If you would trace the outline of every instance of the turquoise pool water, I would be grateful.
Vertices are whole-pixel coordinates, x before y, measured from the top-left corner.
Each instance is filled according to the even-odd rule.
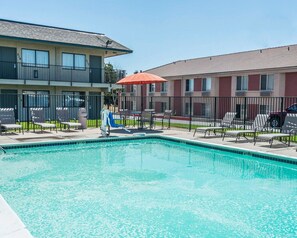
[[[137,140],[27,148],[9,150],[8,155],[0,159],[0,192],[26,225],[33,236],[38,237],[297,237],[297,166],[248,156],[158,139]]]

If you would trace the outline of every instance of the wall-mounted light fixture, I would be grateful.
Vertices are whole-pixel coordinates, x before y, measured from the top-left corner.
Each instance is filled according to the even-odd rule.
[[[110,40],[107,40],[106,43],[106,48],[114,42]]]

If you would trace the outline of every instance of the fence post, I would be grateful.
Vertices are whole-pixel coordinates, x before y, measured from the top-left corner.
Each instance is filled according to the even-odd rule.
[[[281,97],[281,111],[280,109],[281,113],[282,114],[284,110],[284,99],[285,98]],[[280,123],[279,127],[281,128],[283,124],[284,121],[282,116],[280,116]]]
[[[29,101],[29,93],[28,95],[27,93],[26,98],[27,104],[26,102],[27,110],[27,131],[29,131],[29,128],[30,124],[29,126],[30,122],[30,117],[29,113],[30,115]]]
[[[123,109],[128,109],[127,106],[127,100],[125,95],[124,98],[124,105]],[[131,110],[131,109],[130,108],[130,110]]]
[[[192,97],[190,97],[190,107],[189,112],[190,116],[189,125],[189,133],[191,131],[192,123]]]
[[[246,116],[247,112],[247,97],[245,97],[244,100],[244,131],[246,128],[246,121],[247,117],[246,119],[247,114]]]
[[[216,126],[216,118],[217,104],[217,97],[215,97],[214,100],[214,126]]]
[[[98,128],[98,119],[97,119],[99,114],[98,110],[98,106],[96,105],[95,110],[95,113],[96,117],[95,115],[96,121],[96,128]],[[101,103],[99,103],[99,96],[95,95],[95,97],[94,95],[96,104],[97,104],[98,101],[98,105],[101,105]],[[89,98],[89,103],[90,101],[90,96]]]

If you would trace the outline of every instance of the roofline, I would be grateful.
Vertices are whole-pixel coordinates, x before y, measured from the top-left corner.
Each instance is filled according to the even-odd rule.
[[[261,51],[266,50],[271,50],[281,48],[289,47],[293,46],[297,46],[297,44],[291,44],[289,45],[285,45],[272,47],[264,48],[260,48],[252,50],[249,50],[237,52],[228,53],[224,54],[212,55],[200,57],[192,58],[188,59],[184,59],[172,62],[173,63],[181,62],[184,61],[188,61],[200,59],[205,59],[213,57],[219,57],[231,55],[241,54],[255,52],[259,51],[261,54]]]
[[[294,66],[277,67],[269,68],[263,68],[245,69],[233,71],[229,71],[213,72],[196,73],[188,74],[169,75],[167,75],[161,76],[164,78],[169,78],[182,77],[197,76],[214,75],[219,75],[221,74],[225,76],[226,74],[230,76],[230,74],[243,73],[241,72],[260,71],[264,72],[266,71],[281,70],[294,69],[296,68],[297,70],[297,64]]]
[[[76,32],[86,33],[93,34],[104,35],[106,34],[93,32],[87,31],[78,30],[67,28],[65,28],[53,26],[38,24],[25,22],[17,21],[13,20],[5,19],[0,18],[0,21],[4,21],[14,23],[29,25],[34,26],[50,28],[58,29],[62,30],[66,30]]]
[[[172,62],[159,66],[155,67],[145,70],[145,72],[148,71],[157,69],[166,66],[177,63],[196,60],[203,59],[205,59],[215,57],[220,57],[232,55],[241,54],[260,51],[265,50],[269,50],[273,49],[289,47],[293,46],[297,46],[297,44],[289,44],[291,45],[286,45],[273,47],[265,48],[260,48],[252,50],[243,51],[230,53],[216,55],[212,55],[200,57],[186,59],[178,60]]]
[[[14,37],[10,36],[0,35],[0,38],[5,38],[19,40],[29,41],[45,43],[54,44],[68,45],[77,47],[90,48],[100,49],[107,50],[117,51],[122,52],[129,53],[133,53],[133,50],[128,50],[113,48],[103,47],[87,45],[77,44],[69,43],[54,41],[50,41],[34,39],[18,37]]]

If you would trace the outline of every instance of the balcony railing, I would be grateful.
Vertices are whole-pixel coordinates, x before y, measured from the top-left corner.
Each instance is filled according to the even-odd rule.
[[[24,80],[25,82],[29,81],[46,81],[50,85],[51,82],[67,82],[74,83],[72,82],[87,83],[109,83],[104,80],[104,68],[95,68],[87,67],[74,69],[70,67],[64,67],[61,65],[41,65],[43,64],[36,65],[32,65],[14,62],[0,61],[0,79],[5,79]]]

